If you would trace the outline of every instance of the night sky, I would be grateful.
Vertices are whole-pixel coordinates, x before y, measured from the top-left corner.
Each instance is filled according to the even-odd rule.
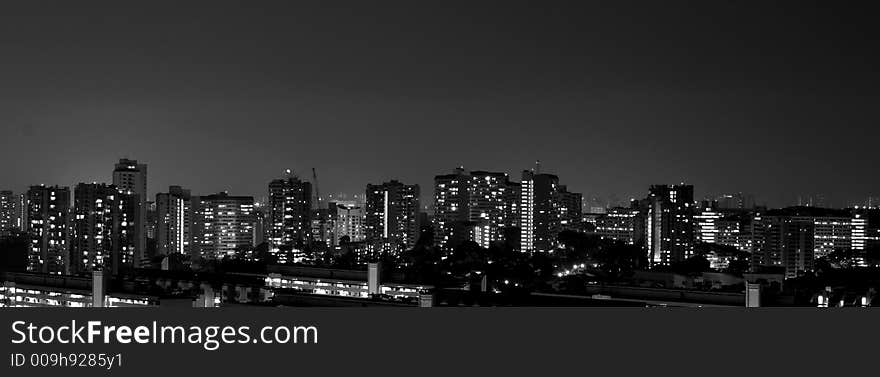
[[[698,197],[738,191],[753,193],[760,204],[791,205],[799,195],[822,194],[834,205],[862,203],[868,195],[880,196],[878,165],[878,34],[872,29],[873,15],[867,9],[810,7],[804,2],[744,5],[721,2],[607,2],[601,5],[502,2],[494,6],[454,5],[445,1],[428,9],[426,2],[323,2],[288,4],[284,2],[206,2],[185,7],[159,2],[21,2],[0,2],[0,188],[22,191],[28,185],[110,181],[114,162],[124,156],[148,163],[150,197],[175,183],[201,194],[227,190],[233,194],[265,196],[267,183],[288,167],[308,178],[317,167],[321,193],[362,193],[365,185],[394,178],[422,185],[423,198],[430,198],[432,177],[462,165],[469,169],[509,172],[514,179],[540,159],[543,171],[556,173],[571,190],[606,201],[643,197],[651,183],[694,183]]]

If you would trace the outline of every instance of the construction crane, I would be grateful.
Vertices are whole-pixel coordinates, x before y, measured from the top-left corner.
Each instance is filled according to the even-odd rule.
[[[325,212],[322,213],[321,203],[321,199],[319,191],[318,180],[315,167],[312,168],[313,187],[314,193],[312,210],[318,221],[318,227],[319,237],[325,241],[327,236],[325,227],[326,225],[326,216],[329,215]],[[309,237],[309,244],[311,245],[314,237]]]
[[[313,181],[314,189],[314,195],[313,202],[315,207],[313,208],[320,208],[320,196],[317,177],[316,170],[315,168],[312,168]]]

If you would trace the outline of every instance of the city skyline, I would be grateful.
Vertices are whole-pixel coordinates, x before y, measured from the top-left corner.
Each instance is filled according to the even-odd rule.
[[[655,184],[685,184],[694,186],[694,200],[719,200],[737,195],[746,195],[754,206],[773,208],[779,208],[799,206],[831,208],[876,207],[880,204],[880,195],[868,195],[859,201],[847,203],[835,202],[833,198],[822,193],[790,193],[791,198],[787,202],[776,205],[768,205],[759,192],[747,192],[732,190],[709,193],[700,191],[698,186],[689,181],[671,181],[667,182],[652,182],[639,189],[640,191],[627,198],[613,193],[608,196],[591,195],[589,191],[573,187],[576,192],[583,194],[582,203],[583,208],[587,213],[592,209],[601,208],[626,207],[632,202],[649,194],[649,187]],[[208,188],[201,191],[192,188],[194,194],[211,194],[223,192],[239,195],[252,196],[258,202],[268,199],[270,190],[264,188],[267,182],[291,176],[313,185],[313,180],[306,175],[301,175],[293,169],[287,168],[274,175],[265,178],[263,190],[259,192],[243,192],[220,188]],[[360,191],[330,191],[321,195],[321,201],[325,203],[332,201],[346,201],[356,197],[363,202],[366,192],[363,186],[400,179],[392,176],[390,178],[374,181],[359,183],[361,187]],[[107,178],[69,182],[44,182],[27,184],[21,189],[8,186],[0,187],[0,189],[17,194],[25,193],[32,186],[47,186],[72,187],[85,183],[99,183],[114,184],[113,174],[109,174]],[[510,172],[488,169],[477,169],[471,170],[464,166],[456,166],[451,170],[460,169],[481,173],[487,172],[504,174],[514,183],[520,183],[513,177],[524,171],[538,171],[559,176],[555,171],[545,171],[539,160],[534,166]],[[165,193],[172,187],[198,187],[198,184],[172,182],[170,185],[147,191],[146,202],[154,202],[157,194]],[[433,191],[427,191],[423,189],[421,194],[422,210],[431,209]],[[149,166],[146,161],[125,157],[119,158],[119,162],[131,160]],[[154,187],[155,170],[151,170],[149,187]],[[434,187],[430,180],[427,185],[415,183],[423,187]],[[432,178],[444,172],[440,171],[428,175]],[[569,182],[572,177],[566,177]]]
[[[583,194],[569,190],[558,175],[542,172],[540,164],[522,172],[522,182],[511,181],[507,173],[456,168],[449,174],[434,175],[432,204],[420,207],[420,187],[391,180],[379,185],[368,183],[361,201],[321,200],[317,183],[301,179],[290,170],[268,183],[269,199],[261,206],[253,196],[231,195],[226,192],[197,196],[179,186],[170,186],[167,193],[157,193],[155,203],[146,201],[147,163],[122,158],[114,166],[112,184],[78,183],[75,187],[34,185],[21,195],[3,190],[0,236],[18,236],[16,228],[31,237],[29,271],[76,273],[101,265],[111,268],[115,276],[124,267],[137,269],[176,254],[192,260],[221,260],[228,257],[253,260],[271,255],[278,263],[324,263],[311,251],[324,252],[329,247],[344,253],[354,250],[359,262],[373,258],[398,257],[429,244],[445,252],[457,251],[470,243],[486,250],[501,246],[525,253],[547,253],[566,248],[566,237],[593,236],[641,248],[650,266],[670,266],[706,256],[696,252],[706,244],[720,244],[751,255],[751,270],[783,266],[789,278],[815,269],[814,258],[837,257],[863,267],[869,266],[866,247],[876,242],[876,220],[868,220],[880,207],[840,209],[820,208],[813,203],[781,208],[759,207],[751,195],[737,194],[711,201],[695,198],[693,184],[651,184],[646,196],[630,201],[627,206],[596,208],[584,212]],[[728,265],[730,256],[714,255],[716,265]],[[338,216],[347,203],[357,211]],[[163,269],[176,262],[164,259]],[[257,250],[265,245],[264,255]]]
[[[136,7],[111,4],[9,5],[0,16],[5,59],[0,63],[0,123],[4,131],[0,159],[27,164],[6,164],[2,170],[3,188],[22,192],[28,185],[106,182],[106,162],[128,157],[151,165],[150,196],[178,184],[202,193],[222,191],[263,197],[265,180],[290,167],[303,174],[316,167],[323,192],[360,192],[364,183],[397,179],[429,188],[433,175],[456,166],[506,172],[514,177],[538,160],[586,197],[622,201],[641,196],[650,184],[686,182],[696,187],[696,197],[742,191],[773,207],[796,204],[798,197],[822,195],[833,206],[853,205],[877,194],[880,178],[872,172],[878,129],[873,106],[878,77],[873,34],[854,27],[868,14],[841,7],[785,6],[777,4],[613,4],[469,6],[467,12],[418,4],[317,9],[304,5],[277,4],[245,9],[218,2],[209,9],[192,5]]]
[[[7,219],[0,235],[9,256],[3,268],[18,273],[76,276],[80,278],[103,271],[114,278],[134,275],[180,273],[255,271],[266,274],[258,301],[271,301],[266,289],[293,289],[319,295],[414,303],[432,289],[433,283],[457,285],[469,282],[473,291],[494,294],[519,291],[518,284],[536,284],[542,290],[582,292],[577,287],[562,285],[568,279],[600,279],[627,284],[651,284],[676,289],[724,290],[733,294],[725,304],[745,298],[747,306],[762,306],[761,298],[748,298],[765,289],[783,293],[781,282],[803,284],[832,270],[856,277],[880,266],[878,223],[880,208],[831,209],[811,207],[759,208],[749,196],[734,196],[717,202],[695,199],[693,184],[651,184],[646,195],[624,207],[584,214],[581,193],[570,191],[564,179],[539,169],[522,171],[522,182],[513,182],[507,173],[459,169],[434,176],[434,205],[429,214],[419,210],[419,186],[393,181],[367,185],[363,205],[313,207],[318,187],[296,177],[290,172],[267,183],[271,198],[265,207],[256,206],[254,197],[226,194],[192,195],[189,190],[173,185],[167,193],[158,193],[156,205],[145,206],[140,191],[148,180],[148,163],[124,158],[114,165],[113,184],[78,183],[75,187],[33,186],[26,192],[25,212],[7,204],[18,199],[5,190],[1,217]],[[834,306],[870,306],[876,291],[849,298],[829,290],[803,296],[789,289],[790,298],[828,308],[827,295],[842,297]],[[351,281],[330,285],[319,277],[329,271],[369,275],[367,284]],[[57,305],[62,302],[35,291],[27,298],[15,297],[16,303]],[[383,264],[407,282],[379,287]],[[153,305],[156,299],[140,298],[128,304]],[[219,300],[250,301],[246,294]],[[82,300],[73,300],[63,305],[83,306]],[[457,305],[457,299],[447,296],[445,304]],[[26,229],[14,229],[10,224],[27,224]],[[202,294],[212,298],[212,290],[207,287]]]

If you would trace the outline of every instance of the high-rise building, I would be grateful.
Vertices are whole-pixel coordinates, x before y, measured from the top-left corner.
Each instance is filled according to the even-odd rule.
[[[28,271],[41,273],[56,274],[64,274],[68,272],[69,248],[70,204],[70,191],[69,187],[49,186],[31,186],[27,193],[26,209],[28,222],[27,231],[31,243],[28,254]]]
[[[27,223],[27,193],[22,193],[17,196],[16,210],[17,218],[17,222],[19,226],[19,230],[23,232],[27,231],[28,224]]]
[[[472,230],[468,235],[470,240],[487,249],[493,242],[504,240],[508,230],[516,227],[519,221],[518,215],[519,199],[519,186],[509,181],[509,176],[505,173],[478,171],[474,171],[470,173],[466,188],[468,216],[466,220]]]
[[[847,213],[841,213],[838,215],[817,216],[812,218],[814,230],[814,250],[815,258],[820,258],[825,257],[834,252],[839,251],[862,250],[865,248],[859,244],[859,240],[854,240],[853,235],[858,233],[853,221],[859,221]]]
[[[366,215],[365,208],[354,202],[333,202],[329,203],[329,217],[331,228],[331,246],[338,246],[341,238],[347,237],[350,242],[357,242],[365,240],[366,236]]]
[[[255,201],[254,214],[255,219],[254,228],[254,246],[259,245],[268,241],[268,229],[270,228],[265,203],[260,201]]]
[[[167,193],[160,193],[156,195],[156,249],[157,255],[168,255],[174,253],[195,256],[193,245],[193,234],[192,229],[194,218],[192,197],[190,191],[178,186],[170,186]]]
[[[615,207],[606,209],[605,213],[597,215],[595,219],[595,232],[600,238],[620,241],[627,244],[634,245],[640,245],[644,244],[645,232],[644,226],[645,222],[643,213],[638,208]]]
[[[753,239],[751,230],[751,226],[753,218],[751,213],[727,213],[721,212],[722,216],[714,221],[715,228],[717,231],[715,238],[715,243],[721,245],[734,247],[742,251],[753,251]]]
[[[505,212],[504,216],[506,225],[510,228],[516,230],[516,240],[507,240],[519,246],[519,230],[521,219],[521,214],[520,210],[521,204],[521,184],[517,182],[508,181],[506,191],[504,195],[504,202]]]
[[[821,194],[810,194],[806,195],[799,195],[797,198],[797,207],[809,207],[826,208],[826,199],[825,195]]]
[[[566,188],[560,185],[558,176],[534,171],[527,170],[522,173],[520,201],[520,250],[524,252],[549,252],[555,249],[558,244],[557,236],[562,230],[577,228],[582,218],[581,204],[582,200],[581,194],[568,192]]]
[[[741,192],[738,192],[734,194],[725,194],[720,196],[716,199],[717,205],[717,209],[752,209],[755,205],[755,201],[753,196],[749,194],[745,194]]]
[[[18,224],[17,207],[17,201],[18,197],[11,191],[0,191],[0,236],[10,234],[15,230],[20,230],[20,225]]]
[[[418,185],[408,185],[394,180],[377,185],[367,184],[365,194],[365,234],[366,240],[372,243],[386,243],[394,246],[394,249],[407,248],[413,247],[418,239],[419,234],[420,190]]]
[[[873,207],[855,208],[852,214],[853,218],[853,248],[861,255],[864,260],[864,265],[869,266],[880,267],[880,264],[876,259],[872,260],[865,259],[867,250],[875,250],[880,247],[880,209]]]
[[[467,239],[472,225],[469,222],[471,213],[469,208],[470,202],[468,193],[471,177],[461,168],[457,168],[453,173],[434,176],[434,212],[433,221],[435,242],[442,250],[451,249]],[[475,210],[479,212],[480,208]]]
[[[751,242],[748,250],[751,255],[751,269],[756,271],[759,267],[782,266],[782,256],[776,253],[775,248],[771,247],[775,240],[774,239],[771,227],[771,218],[766,217],[767,211],[763,209],[756,210],[747,217],[748,222],[743,228],[749,233]]]
[[[566,185],[560,185],[559,194],[560,206],[559,206],[561,226],[563,230],[569,230],[578,231],[582,230],[583,208],[583,197],[581,193],[568,192]]]
[[[148,201],[146,205],[147,209],[146,230],[146,237],[149,245],[149,240],[155,240],[157,236],[157,228],[158,224],[157,211],[157,205],[155,201]],[[149,255],[155,255],[155,249],[153,252]],[[148,245],[148,250],[150,246]]]
[[[138,204],[134,221],[135,225],[135,242],[134,259],[133,263],[135,268],[140,267],[141,263],[150,257],[147,253],[146,247],[147,219],[147,165],[140,163],[136,160],[124,159],[120,159],[115,166],[113,173],[113,184],[119,189],[131,194],[136,195],[136,200]]]
[[[654,185],[650,187],[649,195],[645,202],[647,206],[646,243],[649,261],[653,265],[668,265],[672,263],[682,261],[692,256],[694,252],[694,204],[693,185]]]
[[[291,249],[306,241],[311,235],[311,220],[312,210],[311,206],[312,196],[312,188],[311,183],[302,180],[287,169],[287,177],[283,179],[276,179],[269,183],[269,196],[268,211],[270,228],[269,233],[269,241],[273,249],[286,248]]]
[[[800,218],[770,214],[763,218],[763,247],[753,258],[757,259],[762,266],[776,266],[784,268],[786,278],[793,278],[806,271],[812,271],[815,257],[814,248],[814,225],[812,220],[805,218]]]
[[[451,174],[435,176],[434,214],[433,215],[435,243],[442,249],[451,249],[467,239],[487,248],[494,242],[504,240],[510,234],[509,230],[519,226],[520,187],[518,183],[510,182],[509,177],[506,173],[483,171],[466,172],[463,168],[458,168]]]
[[[511,182],[507,174],[487,171],[475,171],[468,173],[462,168],[458,168],[451,174],[434,176],[434,240],[441,249],[452,249],[463,241],[473,241],[483,247],[488,247],[494,242],[504,240],[509,230],[519,225],[519,184]]]
[[[864,217],[846,210],[836,210],[804,206],[770,210],[756,217],[753,226],[753,251],[752,260],[753,268],[765,266],[776,266],[785,268],[786,277],[795,277],[802,273],[813,269],[815,260],[839,251],[851,251],[853,265],[864,265],[865,227]]]
[[[862,265],[866,265],[865,256],[865,252],[868,247],[870,240],[869,234],[871,229],[869,219],[871,217],[866,214],[856,212],[852,214],[851,223],[851,248],[859,254],[860,261]]]
[[[779,231],[779,247],[786,273],[786,277],[794,277],[805,271],[810,271],[814,268],[815,252],[815,223],[809,219],[805,218],[788,217],[774,218],[779,221],[776,227]]]
[[[227,256],[232,256],[239,252],[253,251],[254,213],[254,199],[250,196],[231,196],[225,193],[194,197],[195,230],[194,241],[196,245],[198,256],[204,259],[221,259]]]
[[[711,202],[703,201],[700,206],[695,212],[694,218],[695,232],[695,237],[697,241],[705,243],[717,243],[719,235],[719,222],[722,217],[722,213],[717,209],[717,205]]]
[[[316,200],[312,202],[315,203],[310,217],[311,221],[311,228],[309,238],[309,243],[313,251],[319,251],[333,245],[333,234],[334,228],[330,213],[332,209],[331,206],[323,207]]]
[[[80,183],[75,187],[74,194],[73,227],[71,227],[70,256],[70,272],[75,274],[91,272],[96,269],[104,269],[116,275],[121,270],[131,268],[133,264],[135,236],[135,214],[138,203],[135,196],[123,191],[112,185],[91,183],[93,184]]]

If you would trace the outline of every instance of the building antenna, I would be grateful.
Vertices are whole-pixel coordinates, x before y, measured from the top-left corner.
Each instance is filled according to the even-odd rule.
[[[541,166],[540,160],[536,160],[535,165],[535,172],[536,174],[540,174],[540,170]]]

